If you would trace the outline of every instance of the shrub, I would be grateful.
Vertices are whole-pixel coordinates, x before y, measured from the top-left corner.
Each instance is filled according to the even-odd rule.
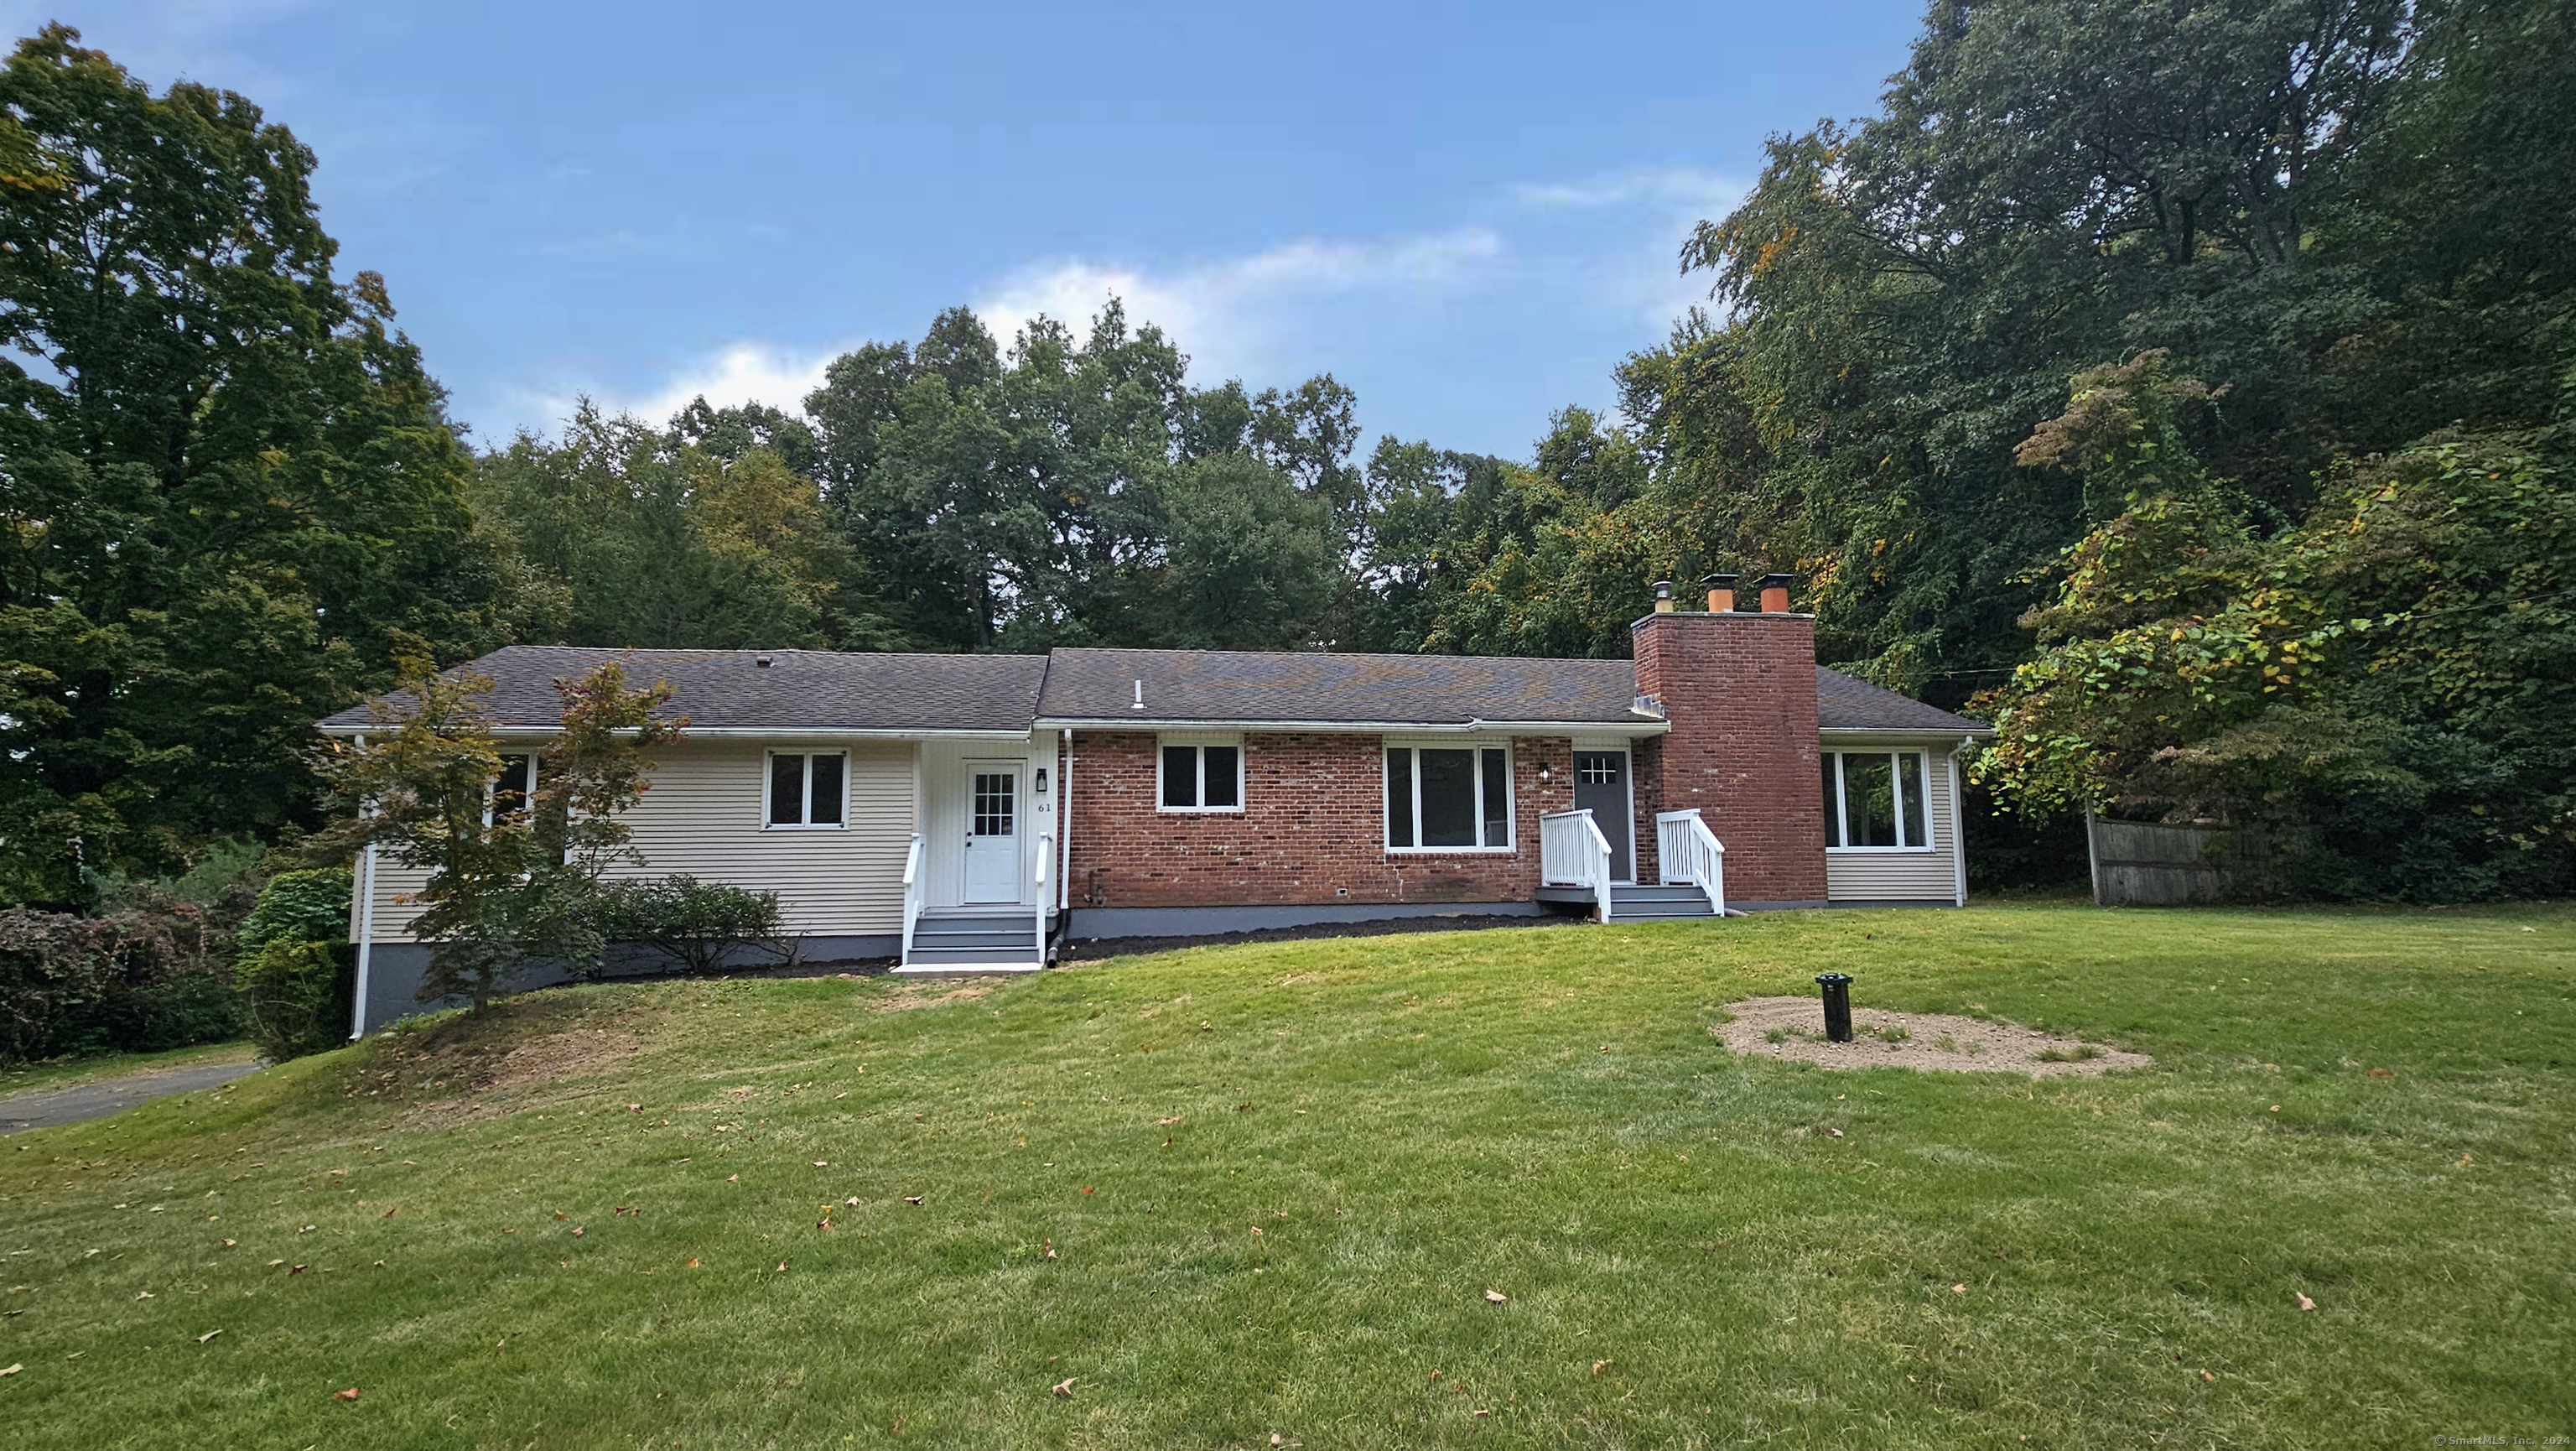
[[[239,946],[247,953],[278,941],[321,943],[345,941],[352,893],[352,873],[342,868],[283,871],[265,885],[239,934]]]
[[[344,1041],[349,1020],[339,945],[345,942],[353,874],[342,868],[283,872],[267,882],[243,926],[233,980],[243,1022],[264,1057],[275,1063],[330,1049]]]
[[[684,874],[664,878],[618,882],[602,887],[592,911],[592,923],[603,940],[647,948],[686,973],[705,974],[721,969],[738,949],[753,948],[791,961],[795,951],[782,932],[779,894],[705,882]]]
[[[0,1057],[19,1060],[110,1050],[153,1051],[224,1038],[238,1029],[217,951],[224,937],[198,905],[138,891],[110,913],[90,918],[18,908],[0,912]]]
[[[236,965],[234,982],[245,1027],[264,1058],[275,1063],[332,1049],[346,1040],[349,1020],[343,989],[342,955],[332,943],[278,937],[243,955]]]

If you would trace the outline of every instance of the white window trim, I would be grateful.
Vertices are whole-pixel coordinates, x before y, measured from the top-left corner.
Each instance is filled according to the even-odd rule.
[[[1917,778],[1923,788],[1919,810],[1922,817],[1919,843],[1896,846],[1848,845],[1826,847],[1829,855],[1926,855],[1939,851],[1931,817],[1929,752],[1919,747],[1836,747],[1822,753],[1835,760],[1835,807],[1838,823],[1848,835],[1847,785],[1842,759],[1850,755],[1886,757],[1915,756],[1921,764],[1921,773]]]
[[[1381,779],[1377,794],[1381,816],[1381,840],[1386,854],[1413,856],[1509,856],[1518,852],[1517,789],[1516,760],[1510,740],[1384,737],[1377,755]],[[1386,812],[1386,754],[1398,749],[1415,752],[1411,774],[1413,823],[1418,838],[1422,819],[1420,750],[1433,749],[1501,750],[1505,755],[1506,812],[1506,846],[1398,846],[1391,839],[1392,823]],[[1478,754],[1474,776],[1476,795],[1475,821],[1481,838],[1484,819],[1482,754]]]
[[[759,809],[764,831],[846,831],[850,813],[851,773],[847,749],[794,751],[770,749],[765,752],[760,784]],[[801,813],[810,817],[812,806],[811,757],[836,754],[842,758],[840,822],[816,823],[802,820],[790,823],[772,822],[770,813],[776,758],[783,756],[795,756],[807,759],[800,799]]]
[[[505,758],[520,758],[524,760],[522,787],[524,800],[531,811],[534,807],[538,752],[530,750],[525,752],[505,751],[499,753]],[[486,829],[494,827],[498,820],[497,803],[501,781],[497,779],[486,785],[484,793],[483,824]]]
[[[1243,744],[1240,734],[1200,732],[1175,732],[1158,735],[1154,752],[1155,766],[1154,801],[1158,814],[1185,815],[1239,815],[1244,813],[1248,772]],[[1230,806],[1174,806],[1166,804],[1164,786],[1164,753],[1167,748],[1185,747],[1193,749],[1199,779],[1196,783],[1195,799],[1203,803],[1207,794],[1205,787],[1206,763],[1205,747],[1231,747],[1235,753],[1235,804]]]

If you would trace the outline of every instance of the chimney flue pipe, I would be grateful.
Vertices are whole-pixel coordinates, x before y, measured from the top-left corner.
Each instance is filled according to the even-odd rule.
[[[1759,582],[1759,598],[1760,610],[1764,613],[1787,613],[1789,609],[1789,590],[1793,577],[1784,573],[1771,573],[1763,576]]]
[[[1735,608],[1735,586],[1738,576],[1731,574],[1712,573],[1703,577],[1701,582],[1706,592],[1706,608],[1711,613],[1733,612]]]

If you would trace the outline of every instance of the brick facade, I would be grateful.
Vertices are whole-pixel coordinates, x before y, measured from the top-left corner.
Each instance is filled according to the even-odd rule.
[[[1243,733],[1245,786],[1242,812],[1163,812],[1156,806],[1156,735],[1149,732],[1076,732],[1070,777],[1071,901],[1076,908],[1517,902],[1531,900],[1539,883],[1539,814],[1571,808],[1570,738],[1522,737],[1511,740],[1516,843],[1509,853],[1396,853],[1385,849],[1384,738],[1376,735],[1253,731]],[[1536,774],[1541,763],[1552,767],[1553,781],[1542,784]]]
[[[1638,752],[1639,797],[1656,811],[1698,808],[1725,847],[1728,896],[1746,902],[1824,901],[1827,894],[1819,760],[1820,745],[1813,617],[1784,613],[1673,613],[1651,615],[1633,627],[1639,692],[1662,701],[1672,730]],[[1641,881],[1652,868],[1640,852]]]

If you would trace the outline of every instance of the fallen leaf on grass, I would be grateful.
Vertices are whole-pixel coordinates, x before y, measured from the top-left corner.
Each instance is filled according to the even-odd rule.
[[[578,1238],[586,1236],[586,1228],[577,1225],[571,1232],[572,1237]]]
[[[1178,1125],[1184,1121],[1182,1116],[1173,1116],[1157,1119],[1157,1126],[1168,1127]]]
[[[236,1246],[236,1241],[231,1239],[223,1239],[221,1242],[224,1247],[229,1248]]]
[[[1828,1127],[1823,1130],[1830,1137],[1839,1139],[1845,1137],[1844,1131],[1836,1127]]]
[[[1607,1359],[1593,1361],[1591,1372],[1593,1376],[1598,1377],[1604,1374],[1611,1366],[1613,1362]]]
[[[359,1399],[361,1393],[359,1388],[353,1386],[333,1393],[334,1400],[353,1402]]]
[[[686,1268],[695,1269],[700,1267],[701,1262],[698,1257],[690,1257],[686,1263]]]
[[[2313,1312],[2317,1307],[2316,1302],[2303,1292],[2293,1292],[2299,1309],[2303,1312]]]
[[[2214,1384],[2217,1378],[2214,1374],[2203,1368],[2198,1373],[2201,1379],[2206,1383],[2210,1383]]]
[[[211,1341],[224,1332],[220,1328],[201,1335],[197,1338],[197,1342],[202,1345]]]
[[[1484,1298],[1487,1303],[1500,1305],[1507,1302],[1508,1297],[1497,1290],[1489,1289],[1484,1292]]]
[[[906,1196],[904,1201],[907,1205],[916,1206],[920,1206],[923,1202],[923,1196]]]
[[[852,1195],[845,1202],[846,1205],[854,1207],[860,1206],[862,1202],[858,1196]]]
[[[397,1212],[397,1208],[389,1207],[381,1218],[389,1218],[394,1217]]]
[[[789,1267],[789,1261],[782,1260],[777,1264],[775,1272],[779,1273],[783,1273],[787,1271]]]
[[[631,1103],[626,1106],[628,1111],[641,1113],[642,1109],[640,1103]]]
[[[1051,1387],[1051,1395],[1060,1398],[1070,1398],[1074,1395],[1075,1379],[1069,1377]]]
[[[2372,1078],[2387,1079],[2393,1077],[2392,1071],[2382,1068],[2368,1069],[2368,1076]]]
[[[1057,1259],[1058,1255],[1050,1237],[1044,1241],[1044,1259],[1052,1261]]]
[[[727,1183],[735,1183],[739,1182],[740,1174],[728,1175]]]
[[[282,1259],[273,1259],[268,1262],[267,1268],[276,1268],[285,1265],[286,1261]]]
[[[153,1298],[153,1293],[147,1290],[139,1293],[136,1298],[138,1301]]]
[[[1950,1287],[1953,1294],[1966,1294],[1966,1288],[1965,1283],[1955,1283]]]
[[[812,1162],[812,1166],[818,1168],[828,1167],[828,1161],[817,1160]]]

